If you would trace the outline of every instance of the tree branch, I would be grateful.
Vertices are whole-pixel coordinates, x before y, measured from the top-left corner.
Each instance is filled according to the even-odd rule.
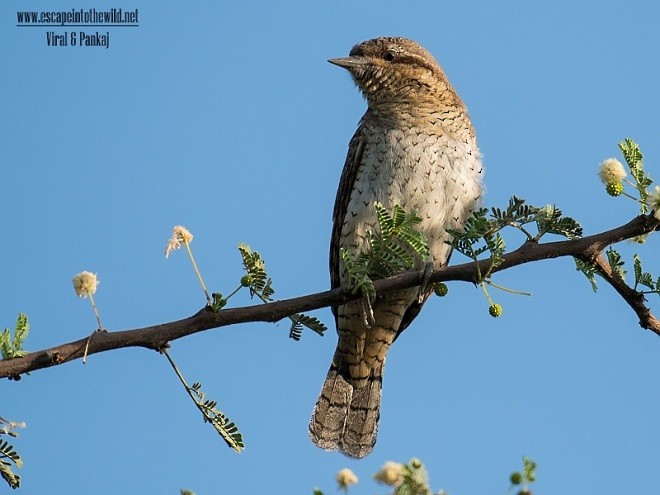
[[[89,338],[88,355],[126,347],[143,347],[160,351],[171,341],[206,330],[240,323],[255,322],[275,322],[293,314],[341,304],[361,297],[335,289],[327,291],[265,304],[222,310],[216,313],[208,307],[185,319],[132,330],[116,331],[98,331],[83,339],[28,354],[22,357],[0,361],[0,378],[18,378],[24,373],[61,364],[83,357],[85,346]],[[641,327],[660,335],[660,322],[646,306],[643,294],[633,289],[613,273],[609,264],[602,255],[602,251],[610,245],[652,232],[659,228],[660,222],[650,215],[637,217],[626,224],[608,231],[582,238],[540,244],[533,241],[527,241],[519,248],[503,256],[503,262],[492,270],[493,273],[530,262],[567,256],[571,256],[593,265],[599,273],[621,296],[638,316]],[[430,278],[430,282],[455,281],[478,282],[477,263],[469,262],[463,264],[443,267],[435,271]],[[410,271],[374,282],[377,293],[418,286],[422,281],[423,271]],[[483,273],[489,268],[490,259],[479,261],[479,268]]]

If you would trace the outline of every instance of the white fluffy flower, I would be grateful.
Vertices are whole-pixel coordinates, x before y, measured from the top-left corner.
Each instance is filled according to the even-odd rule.
[[[339,487],[343,489],[347,489],[348,487],[357,483],[358,479],[356,475],[348,468],[344,468],[338,472],[336,477]]]
[[[185,227],[181,226],[174,226],[172,237],[168,241],[166,248],[165,255],[166,259],[172,251],[181,247],[182,243],[186,244],[190,244],[193,239],[193,235]]]
[[[647,199],[647,203],[650,208],[654,210],[654,217],[660,221],[660,186],[656,186],[653,192],[648,195]]]
[[[396,486],[400,484],[402,479],[401,476],[401,472],[402,464],[391,461],[387,461],[382,467],[374,476],[375,480],[386,485],[392,486]]]
[[[74,277],[72,281],[74,289],[77,295],[84,298],[94,294],[99,282],[96,274],[87,271],[83,271],[78,274]]]
[[[598,174],[602,182],[605,184],[612,182],[621,182],[627,175],[621,162],[615,158],[608,158],[601,163]]]

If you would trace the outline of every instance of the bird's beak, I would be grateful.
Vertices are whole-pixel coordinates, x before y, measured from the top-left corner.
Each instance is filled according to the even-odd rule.
[[[346,57],[344,58],[339,58],[329,59],[328,62],[348,70],[357,69],[355,68],[363,67],[366,63],[364,59],[356,57]]]

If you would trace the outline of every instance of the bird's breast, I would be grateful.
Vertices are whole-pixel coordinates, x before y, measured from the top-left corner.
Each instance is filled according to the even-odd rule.
[[[444,264],[450,251],[444,241],[448,238],[444,227],[460,228],[467,217],[476,206],[482,193],[481,178],[481,159],[474,137],[466,133],[464,138],[455,138],[431,128],[367,125],[363,130],[364,149],[350,196],[341,236],[340,246],[355,252],[364,248],[367,231],[377,231],[374,202],[379,201],[389,210],[397,203],[408,212],[415,211],[421,219],[420,229],[426,234],[430,244],[432,255],[437,264]]]

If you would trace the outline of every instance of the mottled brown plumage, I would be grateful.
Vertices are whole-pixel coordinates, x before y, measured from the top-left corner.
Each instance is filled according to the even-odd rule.
[[[368,108],[351,140],[334,207],[330,257],[331,284],[333,288],[346,284],[346,273],[339,257],[340,247],[356,253],[365,248],[367,231],[377,231],[374,202],[379,201],[389,210],[397,204],[423,218],[419,228],[427,235],[435,268],[446,264],[451,254],[445,227],[460,228],[479,202],[482,192],[481,180],[482,168],[474,131],[464,105],[434,58],[421,46],[408,39],[387,37],[370,40],[354,46],[348,57],[329,61],[348,70],[368,102]],[[313,442],[323,449],[339,450],[351,457],[360,458],[370,453],[376,441],[380,407],[382,376],[387,351],[392,343],[417,315],[429,292],[418,302],[418,289],[406,289],[378,297],[373,305],[374,323],[368,327],[358,301],[333,308],[339,337],[338,346],[311,420],[309,430]]]

